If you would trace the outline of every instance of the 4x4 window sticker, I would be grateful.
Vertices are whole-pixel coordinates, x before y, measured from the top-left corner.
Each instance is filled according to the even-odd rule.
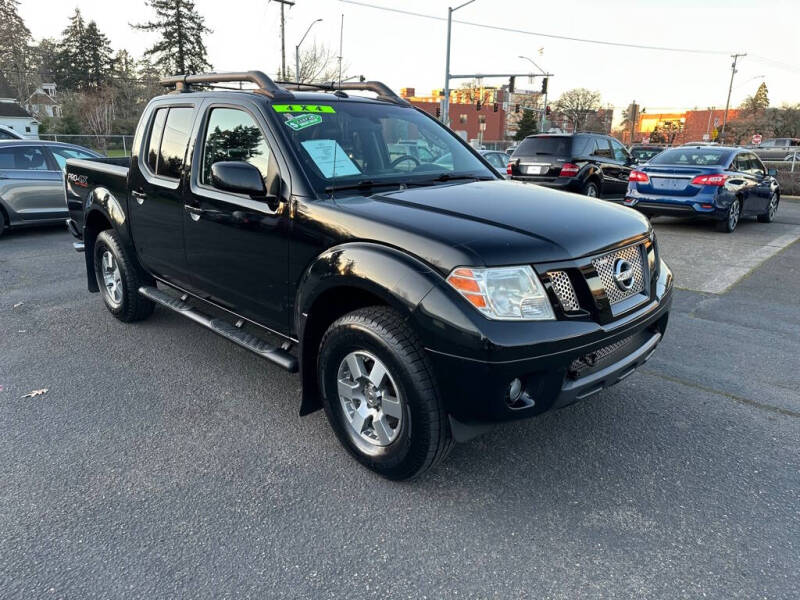
[[[272,107],[275,112],[282,113],[335,113],[335,109],[329,105],[303,104],[273,104]]]

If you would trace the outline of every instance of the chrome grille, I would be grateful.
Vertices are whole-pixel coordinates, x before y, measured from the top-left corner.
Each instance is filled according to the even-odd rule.
[[[630,246],[604,255],[591,261],[600,278],[609,301],[612,305],[642,292],[645,288],[645,273],[642,255],[642,244],[634,246]],[[630,265],[632,272],[632,286],[628,289],[621,289],[615,280],[615,265],[619,259],[627,261]]]
[[[565,271],[552,271],[548,273],[554,292],[562,306],[564,311],[575,311],[580,309],[580,305],[569,277]]]

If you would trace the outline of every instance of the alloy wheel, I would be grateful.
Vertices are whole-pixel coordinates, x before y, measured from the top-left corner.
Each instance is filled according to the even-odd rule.
[[[404,412],[404,403],[394,379],[383,362],[367,351],[357,350],[346,355],[340,364],[337,375],[338,394],[343,414],[349,427],[348,433],[354,438],[375,446],[387,446],[397,438],[401,430]]]
[[[768,212],[770,220],[774,219],[777,209],[778,202],[777,195],[773,194],[771,198]]]
[[[728,222],[730,230],[734,230],[738,224],[739,216],[739,199],[734,199],[730,207],[729,211]]]
[[[120,270],[116,258],[109,250],[104,250],[101,261],[102,274],[106,295],[109,300],[114,306],[118,306],[122,303],[123,297],[123,291]]]

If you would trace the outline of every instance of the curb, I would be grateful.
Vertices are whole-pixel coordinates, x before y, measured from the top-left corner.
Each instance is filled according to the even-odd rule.
[[[788,201],[793,202],[800,203],[800,196],[796,196],[784,195],[785,196],[781,196],[781,201]]]

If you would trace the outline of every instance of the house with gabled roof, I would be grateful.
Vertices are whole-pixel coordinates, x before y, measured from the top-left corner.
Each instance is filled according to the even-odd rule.
[[[17,102],[17,93],[9,83],[6,78],[0,75],[0,125],[7,127],[27,138],[38,138],[39,121]]]

